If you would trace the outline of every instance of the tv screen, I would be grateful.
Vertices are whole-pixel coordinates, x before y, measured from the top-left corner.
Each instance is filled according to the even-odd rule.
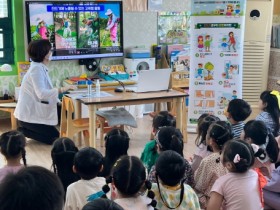
[[[80,59],[110,57],[118,57],[123,56],[123,32],[122,1],[108,1],[104,2],[98,1],[89,1],[26,1],[26,17],[27,25],[28,43],[33,40],[44,39],[50,40],[53,53],[52,60]]]

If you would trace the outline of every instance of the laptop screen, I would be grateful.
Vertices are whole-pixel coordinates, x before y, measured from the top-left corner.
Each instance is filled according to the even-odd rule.
[[[155,91],[168,90],[169,86],[169,83],[171,71],[170,67],[165,69],[145,70],[143,70],[139,71],[139,75],[138,80],[136,92],[148,92]]]

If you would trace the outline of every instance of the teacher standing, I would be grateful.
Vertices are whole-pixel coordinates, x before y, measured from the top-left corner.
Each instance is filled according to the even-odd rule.
[[[18,102],[14,114],[18,120],[19,130],[27,137],[48,144],[52,144],[55,139],[59,137],[59,132],[55,126],[58,124],[58,104],[59,102],[58,95],[70,89],[71,87],[54,88],[50,79],[47,66],[51,59],[52,54],[50,40],[43,39],[41,40],[37,40],[30,42],[27,52],[32,61],[29,69],[23,78],[19,94]]]

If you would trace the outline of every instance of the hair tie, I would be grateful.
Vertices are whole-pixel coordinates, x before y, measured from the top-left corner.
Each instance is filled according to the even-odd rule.
[[[239,154],[236,154],[233,160],[234,163],[239,163],[241,159]]]
[[[270,94],[276,96],[278,104],[279,110],[280,108],[280,96],[279,91],[275,90],[274,90],[270,92]]]
[[[256,153],[257,153],[259,149],[259,146],[255,144],[251,144],[252,148],[255,154]]]

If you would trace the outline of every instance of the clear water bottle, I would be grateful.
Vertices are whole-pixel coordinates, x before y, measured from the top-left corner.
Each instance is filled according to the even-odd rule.
[[[96,84],[96,96],[99,97],[100,97],[100,84],[99,79],[97,79]]]
[[[88,94],[86,94],[90,97],[92,94],[92,82],[93,81],[89,80],[87,82],[87,88]]]

